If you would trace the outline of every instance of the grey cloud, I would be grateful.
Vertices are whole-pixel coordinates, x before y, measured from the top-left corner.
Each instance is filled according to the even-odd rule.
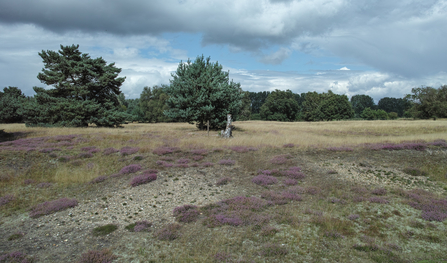
[[[265,64],[272,64],[274,65],[281,64],[283,60],[289,57],[291,52],[289,49],[282,47],[277,51],[271,54],[267,55],[260,59],[260,63],[261,62]]]

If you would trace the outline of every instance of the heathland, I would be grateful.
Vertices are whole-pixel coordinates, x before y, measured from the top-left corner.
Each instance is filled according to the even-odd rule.
[[[12,262],[12,258],[38,262],[96,262],[101,259],[118,262],[445,262],[447,255],[447,119],[423,120],[303,122],[292,123],[255,121],[235,122],[234,139],[220,139],[215,131],[199,131],[192,125],[181,123],[127,124],[122,128],[27,128],[22,124],[0,124],[0,230],[0,262]]]

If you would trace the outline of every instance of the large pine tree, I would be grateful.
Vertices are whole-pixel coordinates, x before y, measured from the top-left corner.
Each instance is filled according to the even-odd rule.
[[[91,123],[101,126],[111,127],[118,126],[125,121],[126,113],[119,111],[120,104],[117,96],[120,94],[120,87],[126,78],[118,77],[121,69],[115,67],[114,63],[109,64],[101,57],[93,59],[88,55],[79,51],[79,45],[62,46],[58,52],[47,50],[38,54],[43,58],[44,67],[37,77],[42,83],[54,87],[53,89],[33,88],[36,93],[34,101],[30,103],[25,112],[27,126],[61,126],[84,127]]]
[[[205,59],[203,55],[197,57],[193,63],[189,59],[186,63],[180,62],[176,72],[171,75],[174,79],[170,80],[170,85],[165,88],[165,92],[170,96],[167,102],[170,109],[165,111],[165,115],[174,120],[185,121],[191,124],[195,123],[199,129],[204,129],[209,119],[211,129],[219,129],[226,126],[226,118],[227,114],[232,114],[235,121],[242,103],[243,93],[239,84],[229,80],[229,73],[222,71],[222,66],[217,63],[210,62],[210,57]]]

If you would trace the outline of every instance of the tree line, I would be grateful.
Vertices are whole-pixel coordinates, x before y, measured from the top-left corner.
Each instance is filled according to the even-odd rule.
[[[27,126],[47,126],[84,127],[90,124],[106,127],[117,127],[126,122],[187,122],[195,125],[202,130],[209,121],[211,129],[219,129],[225,126],[226,114],[232,114],[234,120],[301,121],[325,121],[355,119],[376,120],[396,119],[400,117],[410,118],[433,119],[447,117],[447,84],[438,88],[426,87],[413,88],[410,94],[402,98],[384,97],[375,104],[373,98],[367,95],[353,95],[349,101],[348,96],[336,94],[331,91],[321,93],[311,92],[296,94],[289,90],[282,90],[255,92],[242,91],[240,84],[229,79],[229,72],[224,72],[218,62],[212,63],[209,57],[199,56],[193,61],[180,62],[176,72],[171,74],[170,84],[144,88],[138,99],[126,99],[120,88],[126,78],[118,77],[121,70],[112,63],[108,64],[101,57],[93,59],[87,54],[79,52],[79,45],[61,46],[61,50],[55,52],[51,50],[39,52],[44,64],[42,71],[37,77],[41,82],[54,88],[48,89],[33,87],[36,94],[32,97],[26,97],[18,87],[6,87],[0,93],[0,123],[25,122]]]

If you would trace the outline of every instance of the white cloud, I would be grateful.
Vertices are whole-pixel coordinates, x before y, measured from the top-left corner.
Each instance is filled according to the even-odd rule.
[[[338,70],[350,70],[350,69],[346,67],[343,67]]]

